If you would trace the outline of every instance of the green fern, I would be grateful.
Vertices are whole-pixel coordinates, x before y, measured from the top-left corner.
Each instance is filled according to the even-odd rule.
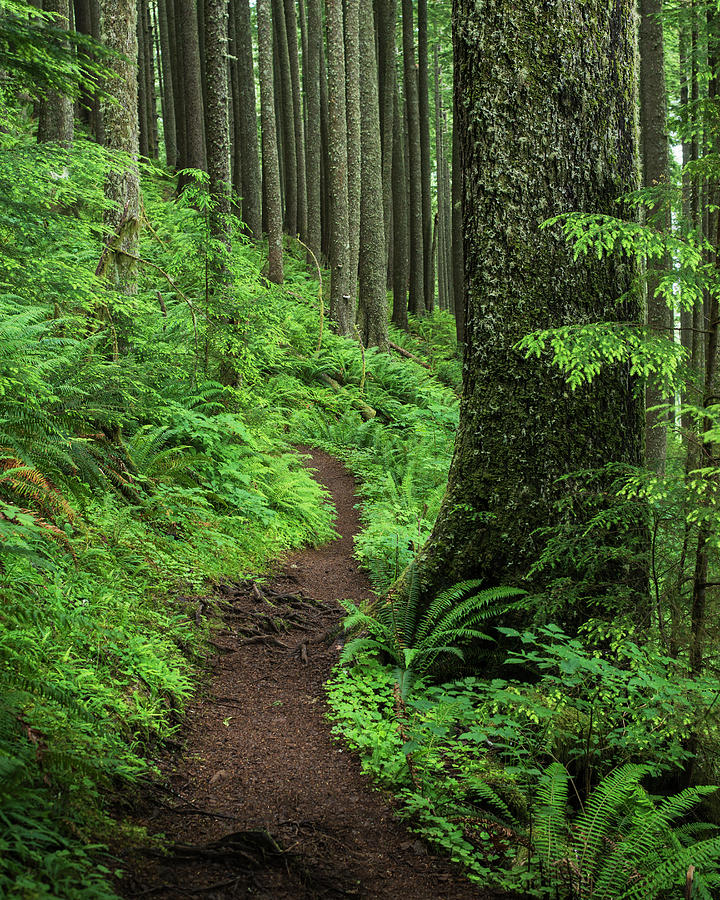
[[[367,609],[362,609],[349,601],[341,601],[348,614],[344,622],[346,631],[364,631],[369,635],[356,637],[347,643],[341,656],[341,662],[348,662],[360,653],[367,652],[388,655],[395,666],[395,675],[404,701],[417,678],[431,671],[440,657],[454,656],[462,661],[464,657],[461,645],[474,640],[490,640],[490,636],[476,627],[481,623],[501,615],[509,606],[508,601],[526,593],[519,588],[499,587],[481,590],[481,581],[465,581],[442,592],[424,609],[420,609],[420,584],[412,564],[407,581],[407,589],[399,596],[393,592]]]

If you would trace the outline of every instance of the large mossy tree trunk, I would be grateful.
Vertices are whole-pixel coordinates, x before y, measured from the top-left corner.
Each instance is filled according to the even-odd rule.
[[[591,387],[571,391],[545,359],[526,360],[514,347],[523,336],[539,328],[610,320],[639,321],[639,304],[617,301],[628,290],[632,273],[621,259],[577,258],[556,229],[540,229],[544,219],[565,212],[618,213],[617,198],[637,184],[635,0],[565,0],[561,3],[517,0],[509,13],[506,0],[454,0],[455,87],[462,166],[467,321],[463,393],[460,420],[447,491],[433,533],[420,555],[417,569],[427,598],[446,585],[474,576],[489,584],[522,582],[542,548],[535,529],[557,523],[556,501],[574,486],[557,480],[563,476],[614,461],[638,464],[642,457],[642,399],[625,366],[619,364],[597,377]]]

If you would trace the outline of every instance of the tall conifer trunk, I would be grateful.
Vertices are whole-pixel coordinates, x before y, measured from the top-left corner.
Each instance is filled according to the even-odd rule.
[[[526,360],[514,347],[521,337],[539,328],[607,320],[640,321],[639,303],[618,300],[630,287],[631,274],[626,261],[578,257],[557,232],[539,227],[549,217],[569,211],[618,214],[617,198],[637,186],[637,138],[635,124],[635,0],[566,0],[548,5],[544,0],[517,0],[509,17],[507,0],[471,0],[454,0],[455,87],[464,184],[463,223],[468,304],[463,393],[459,426],[447,492],[432,534],[417,563],[425,598],[445,585],[476,576],[487,583],[522,582],[544,546],[535,529],[558,522],[557,500],[573,489],[573,481],[558,483],[560,477],[610,462],[639,463],[642,457],[642,403],[625,364],[608,368],[590,386],[572,391],[545,359]]]
[[[69,97],[51,89],[40,104],[38,126],[38,142],[57,142],[69,146],[73,139],[73,103]],[[70,8],[69,0],[43,0],[42,7],[43,11],[53,15],[53,25],[58,28],[69,30]]]
[[[264,201],[263,206],[268,238],[268,277],[271,282],[283,283],[282,212],[279,165],[275,115],[271,0],[257,0],[258,52],[258,59],[261,112],[262,156],[264,192]]]

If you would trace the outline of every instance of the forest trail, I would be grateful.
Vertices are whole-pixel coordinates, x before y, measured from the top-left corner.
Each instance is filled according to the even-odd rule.
[[[162,764],[163,775],[152,796],[141,797],[134,821],[147,826],[149,834],[165,833],[175,845],[174,855],[162,857],[144,851],[125,861],[128,872],[118,888],[126,898],[270,898],[274,900],[348,897],[420,900],[460,900],[495,896],[473,886],[447,863],[427,854],[425,846],[393,818],[390,806],[362,773],[357,759],[333,740],[327,719],[323,685],[338,657],[337,637],[342,613],[337,597],[361,600],[371,595],[370,583],[352,558],[353,536],[359,528],[352,475],[333,457],[313,449],[309,464],[331,493],[337,512],[336,528],[341,537],[320,548],[291,553],[263,593],[276,604],[272,618],[294,620],[291,630],[274,632],[268,613],[271,609],[251,582],[228,586],[221,595],[226,624],[212,641],[219,652],[212,661],[212,678],[207,694],[190,707],[185,726],[182,753]]]

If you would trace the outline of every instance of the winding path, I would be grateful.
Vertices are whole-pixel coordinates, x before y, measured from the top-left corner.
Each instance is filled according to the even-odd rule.
[[[136,821],[153,833],[163,832],[175,843],[175,853],[167,858],[138,851],[127,862],[128,873],[119,886],[126,898],[219,898],[254,897],[272,900],[349,897],[419,900],[460,900],[498,896],[477,889],[443,861],[428,854],[424,845],[393,818],[389,805],[362,774],[357,759],[334,741],[325,714],[323,685],[338,654],[336,638],[342,612],[335,598],[365,599],[371,595],[370,584],[352,558],[352,540],[359,527],[352,476],[338,461],[321,451],[309,451],[317,479],[329,488],[336,508],[339,538],[321,547],[290,554],[265,592],[276,606],[270,606],[251,583],[229,586],[220,594],[226,625],[214,642],[217,649],[209,691],[189,710],[181,753],[163,763],[163,780],[151,797],[141,798]],[[296,620],[292,631],[274,630],[283,616]],[[292,600],[298,596],[315,602],[310,606]]]

